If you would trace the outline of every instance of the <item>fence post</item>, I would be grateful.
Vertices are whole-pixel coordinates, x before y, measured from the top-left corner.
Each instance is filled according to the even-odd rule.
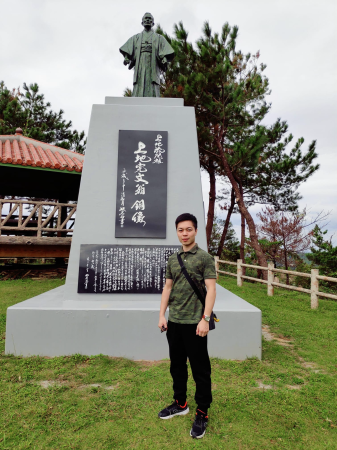
[[[318,307],[318,297],[317,293],[319,292],[319,281],[317,277],[318,274],[319,276],[319,270],[317,269],[311,269],[311,309],[317,309]]]
[[[22,226],[23,209],[23,204],[21,203],[19,203],[19,213],[18,224],[18,228],[19,230]]]
[[[41,226],[42,228],[42,219],[43,209],[42,202],[41,202],[38,209],[38,224],[37,237],[41,237],[42,235]]]
[[[274,281],[274,274],[273,270],[274,268],[274,264],[272,263],[268,263],[268,293],[267,291],[268,296],[273,296],[274,294],[274,287],[272,284]]]
[[[215,263],[215,267],[217,279],[219,278],[219,258],[218,256],[214,256]]]
[[[237,286],[241,287],[243,283],[242,274],[242,259],[238,259],[237,262]]]

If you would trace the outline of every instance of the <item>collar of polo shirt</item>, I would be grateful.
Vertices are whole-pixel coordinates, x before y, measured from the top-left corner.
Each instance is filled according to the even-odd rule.
[[[191,249],[186,252],[183,249],[183,247],[181,247],[178,253],[180,254],[185,253],[190,253],[195,254],[197,252],[198,248],[198,244],[195,244]]]

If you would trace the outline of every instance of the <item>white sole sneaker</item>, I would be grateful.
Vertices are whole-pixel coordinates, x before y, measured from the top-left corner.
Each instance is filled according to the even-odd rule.
[[[199,438],[203,438],[206,432],[206,429],[203,434],[199,436],[192,436],[192,429],[190,432],[190,436],[194,438],[201,439]]]
[[[160,419],[164,419],[164,420],[173,418],[174,417],[180,415],[185,415],[189,413],[189,409],[187,406],[186,410],[170,415],[166,417],[159,417]]]

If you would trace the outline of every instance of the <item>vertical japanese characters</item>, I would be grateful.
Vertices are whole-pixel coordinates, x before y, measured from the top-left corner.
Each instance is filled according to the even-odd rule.
[[[117,178],[116,212],[115,225],[115,238],[137,237],[166,238],[167,191],[168,131],[119,130]]]
[[[147,154],[146,146],[141,140],[138,144],[138,149],[134,151],[135,157],[135,169],[136,176],[135,181],[136,184],[135,195],[145,196],[145,192],[146,186],[150,183],[144,178],[147,171],[146,164],[152,160]],[[144,212],[146,207],[144,198],[135,201],[131,207],[133,209],[136,211],[132,217],[132,222],[143,224],[144,227],[146,224]]]
[[[161,293],[165,282],[165,277],[167,261],[170,255],[178,251],[179,246],[131,246],[109,245],[81,245],[81,254],[83,251],[83,275],[79,279],[79,293]]]
[[[99,260],[99,254],[98,250],[94,251],[89,251],[85,261],[86,262],[84,280],[84,288],[83,292],[89,292],[97,293],[99,268],[98,264]],[[80,290],[77,292],[81,292]]]
[[[127,173],[125,168],[124,168],[121,175],[122,181],[122,190],[120,198],[120,206],[119,211],[120,225],[122,228],[124,227],[126,211],[125,204],[125,200],[126,196],[125,192],[126,180],[130,180],[127,177]]]
[[[163,153],[165,153],[165,149],[163,149],[162,139],[162,135],[158,134],[156,139],[155,140],[154,156],[153,160],[153,164],[163,164]]]
[[[89,266],[90,258],[91,257],[87,256],[86,261],[86,267],[84,279],[84,287],[86,291],[88,289],[89,279]]]

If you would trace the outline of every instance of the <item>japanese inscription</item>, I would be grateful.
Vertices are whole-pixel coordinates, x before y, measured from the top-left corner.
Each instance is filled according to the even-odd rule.
[[[80,266],[78,284],[78,293],[94,293],[98,294],[109,293],[161,293],[165,283],[165,277],[167,261],[170,255],[178,251],[181,246],[143,246],[97,245],[81,245],[80,258]]]
[[[168,131],[152,131],[120,130],[119,135],[118,160],[117,195],[115,237],[166,238],[166,215],[167,193],[167,155]]]
[[[125,203],[125,190],[126,180],[130,180],[127,177],[127,173],[125,169],[125,167],[122,172],[121,179],[122,177],[122,190],[120,198],[120,202],[119,215],[120,226],[123,228],[125,220],[125,210],[126,212]]]
[[[163,148],[162,139],[162,135],[158,134],[156,139],[155,141],[154,156],[153,163],[156,164],[163,164],[163,153],[165,153],[165,149]]]

